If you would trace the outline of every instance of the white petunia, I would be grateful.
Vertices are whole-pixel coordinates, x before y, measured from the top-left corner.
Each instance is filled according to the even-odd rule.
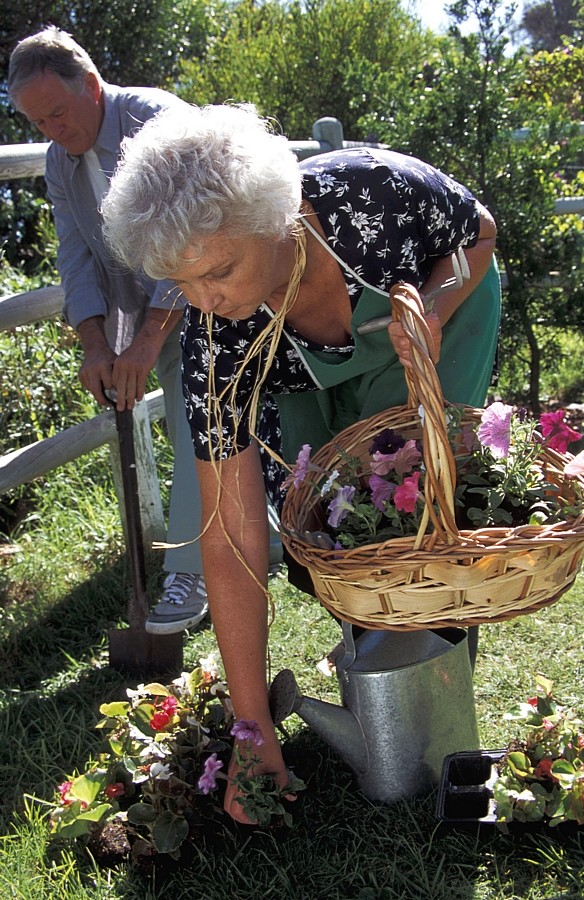
[[[160,780],[168,780],[170,777],[170,765],[156,762],[150,766],[149,774],[154,778]]]

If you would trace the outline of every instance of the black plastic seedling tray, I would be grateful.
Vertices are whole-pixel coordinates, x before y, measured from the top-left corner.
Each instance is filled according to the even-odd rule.
[[[472,827],[483,824],[492,825],[496,822],[492,787],[497,774],[496,765],[505,754],[504,750],[487,751],[486,750],[460,752],[447,756],[444,760],[436,811],[437,817],[443,823],[458,827]]]
[[[497,823],[493,793],[493,785],[497,775],[497,766],[507,750],[479,750],[458,752],[447,756],[444,760],[436,810],[436,815],[443,828],[449,827],[458,830],[492,833]],[[516,837],[528,834],[544,834],[561,840],[583,832],[583,827],[574,822],[565,822],[551,828],[546,821],[526,822],[511,821],[505,829],[509,835]]]

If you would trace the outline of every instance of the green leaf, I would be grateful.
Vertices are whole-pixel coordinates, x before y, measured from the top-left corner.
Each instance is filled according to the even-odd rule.
[[[106,803],[102,803],[95,807],[85,810],[78,816],[78,820],[93,822],[98,822],[109,812],[113,809],[113,805]]]
[[[70,792],[74,797],[86,803],[91,804],[106,783],[106,772],[90,772],[75,779],[72,784]]]
[[[168,696],[171,694],[170,690],[166,687],[159,683],[152,683],[145,685],[143,689],[144,693],[155,696]]]
[[[523,778],[527,777],[532,769],[528,757],[522,752],[516,751],[508,754],[506,761],[513,773]]]
[[[551,696],[553,689],[553,681],[542,675],[538,674],[536,677],[536,684],[541,687],[546,696]]]
[[[76,814],[73,820],[64,819],[62,824],[57,820],[55,832],[64,838],[71,839],[88,834],[92,830],[94,823],[101,821],[113,808],[109,803],[103,803],[91,809],[85,810]]]
[[[136,803],[129,808],[127,812],[128,821],[132,824],[136,825],[151,824],[156,820],[158,814],[156,810],[151,804],[141,803]]]
[[[551,768],[553,775],[559,778],[561,782],[565,785],[566,783],[571,784],[579,774],[572,763],[565,759],[558,759],[553,762]]]
[[[100,704],[99,710],[101,714],[110,718],[123,717],[127,715],[130,706],[129,702],[118,701],[114,702]]]
[[[179,848],[188,835],[189,827],[187,822],[184,817],[175,815],[169,809],[160,815],[153,824],[152,831],[153,840],[157,850],[161,853],[171,853]]]

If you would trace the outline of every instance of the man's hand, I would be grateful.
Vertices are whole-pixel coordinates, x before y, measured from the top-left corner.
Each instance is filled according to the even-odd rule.
[[[78,332],[84,352],[84,359],[78,374],[81,383],[85,389],[92,393],[98,403],[103,406],[111,406],[111,401],[103,392],[113,387],[112,373],[116,355],[109,346],[105,337],[103,317],[92,317],[81,322],[78,327]]]
[[[157,342],[145,340],[140,334],[134,339],[131,345],[116,358],[113,366],[112,381],[116,391],[117,399],[117,409],[121,411],[134,408],[135,403],[140,401],[144,397],[148,375],[155,365],[161,349]]]
[[[164,309],[150,307],[147,311],[144,322],[131,344],[116,359],[113,368],[112,379],[117,395],[117,410],[131,409],[144,397],[148,375],[155,366],[162,348],[169,334],[182,317],[182,310],[171,312]]]

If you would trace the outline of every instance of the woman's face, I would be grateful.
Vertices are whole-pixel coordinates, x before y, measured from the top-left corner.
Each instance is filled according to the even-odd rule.
[[[264,237],[235,237],[218,232],[201,240],[195,245],[187,248],[183,254],[184,264],[171,275],[189,303],[205,313],[213,312],[223,317],[233,319],[244,319],[249,317],[265,302],[271,299],[276,309],[284,297],[292,269],[294,256],[294,241],[280,241]]]

